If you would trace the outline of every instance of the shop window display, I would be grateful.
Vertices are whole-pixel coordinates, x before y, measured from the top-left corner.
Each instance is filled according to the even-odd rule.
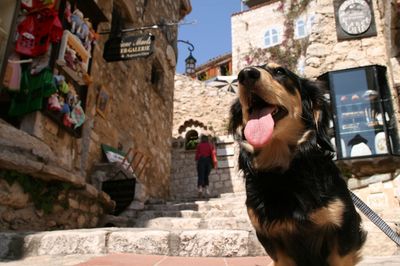
[[[5,57],[6,61],[2,87],[2,98],[8,100],[6,113],[4,109],[0,111],[0,115],[5,118],[17,120],[29,113],[40,110],[67,131],[76,136],[80,136],[80,129],[85,119],[85,105],[87,89],[91,81],[89,73],[92,47],[97,39],[97,35],[95,29],[104,16],[93,0],[84,1],[68,0],[22,0],[17,12],[15,40],[11,45],[10,53]]]
[[[336,147],[337,155],[337,159],[341,160],[368,157],[374,157],[382,155],[399,155],[399,145],[396,124],[396,119],[392,108],[390,92],[386,79],[386,68],[382,66],[369,66],[365,67],[349,69],[337,71],[333,71],[321,76],[321,79],[328,81],[330,92],[330,97],[334,114],[333,121],[335,135],[332,138],[332,142]]]

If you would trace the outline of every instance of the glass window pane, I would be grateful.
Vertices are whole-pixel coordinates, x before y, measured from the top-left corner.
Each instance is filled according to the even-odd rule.
[[[280,43],[280,34],[279,30],[275,28],[270,28],[272,29],[267,30],[264,36],[264,41],[265,47],[270,47],[275,45],[279,43]]]
[[[386,135],[384,131],[385,116],[380,99],[379,92],[379,88],[375,79],[374,71],[366,71],[370,69],[362,68],[353,70],[334,72],[331,76],[331,82],[335,94],[337,121],[337,132],[339,132],[340,142],[342,145],[342,158],[351,157],[359,157],[379,154],[388,153],[388,149],[386,143]]]
[[[278,36],[276,35],[274,35],[272,39],[272,43],[275,44],[276,44],[280,41],[278,41]]]
[[[279,38],[278,31],[275,29],[273,29],[272,32],[272,42],[273,44],[277,44],[279,42]]]
[[[270,32],[269,30],[267,31],[266,32],[264,36],[264,43],[266,47],[270,46],[271,45],[270,36]]]
[[[307,30],[308,34],[310,34],[312,30],[313,24],[314,26],[315,19],[315,15],[312,15],[308,18],[307,23]]]
[[[298,20],[296,24],[297,36],[295,37],[300,38],[306,36],[306,33],[305,24],[303,20]]]

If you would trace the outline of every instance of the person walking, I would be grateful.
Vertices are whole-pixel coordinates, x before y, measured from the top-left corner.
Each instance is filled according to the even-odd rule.
[[[215,168],[217,167],[216,154],[214,146],[210,143],[207,135],[202,135],[200,139],[201,139],[200,143],[197,145],[195,159],[197,163],[198,185],[198,197],[203,197],[203,191],[205,194],[205,196],[209,196],[209,192],[208,188],[209,184],[209,175],[213,167]]]

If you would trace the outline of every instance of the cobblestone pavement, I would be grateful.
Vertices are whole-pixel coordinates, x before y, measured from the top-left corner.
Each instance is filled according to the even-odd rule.
[[[116,266],[199,266],[205,265],[206,266],[269,266],[272,260],[268,257],[247,257],[225,258],[217,258],[205,257],[201,258],[197,257],[173,257],[158,255],[146,255],[124,254],[109,254],[107,255],[71,255],[60,257],[62,256],[47,256],[29,257],[29,258],[16,261],[0,262],[0,265],[9,266],[23,266],[27,265],[32,266]],[[359,266],[400,266],[400,256],[386,256],[384,257],[365,257]]]

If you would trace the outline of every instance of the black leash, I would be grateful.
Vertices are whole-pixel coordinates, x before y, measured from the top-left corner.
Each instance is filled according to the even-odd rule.
[[[356,207],[365,215],[380,229],[393,241],[399,246],[400,246],[400,236],[384,221],[371,209],[358,197],[351,191],[349,190],[353,201]]]

